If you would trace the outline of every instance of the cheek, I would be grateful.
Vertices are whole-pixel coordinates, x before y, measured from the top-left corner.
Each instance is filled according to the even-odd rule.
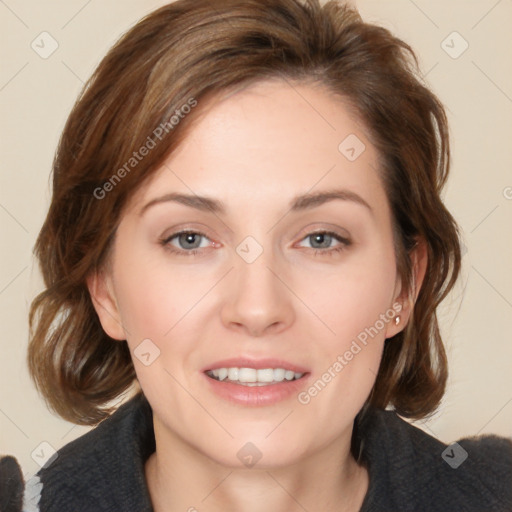
[[[348,342],[366,328],[374,325],[382,315],[391,307],[396,277],[396,266],[392,247],[379,251],[361,251],[342,264],[336,267],[328,274],[323,275],[320,280],[316,274],[303,282],[305,296],[309,297],[308,302],[318,315],[335,334],[332,338],[335,344]]]
[[[162,390],[172,390],[167,397],[166,407],[171,404],[175,411],[180,411],[180,390],[174,378],[183,383],[187,382],[188,376],[186,372],[192,347],[190,343],[198,324],[195,315],[200,309],[197,304],[204,293],[203,289],[208,283],[197,282],[185,273],[177,271],[163,261],[136,259],[138,254],[134,253],[118,266],[116,290],[119,308],[138,381],[153,404],[158,402]]]
[[[138,340],[146,338],[161,340],[167,337],[174,327],[199,301],[208,283],[195,279],[187,272],[181,272],[161,257],[157,258],[152,254],[144,254],[134,251],[128,257],[118,260],[115,282],[119,311],[126,329],[129,343],[133,344]]]
[[[396,265],[392,246],[383,243],[380,250],[358,251],[356,256],[337,267],[333,267],[333,271],[319,280],[318,276],[310,277],[307,281],[303,281],[303,294],[310,297],[308,304],[328,328],[318,322],[318,333],[323,332],[312,351],[314,360],[322,361],[320,371],[310,389],[305,391],[300,403],[305,404],[311,400],[314,409],[326,406],[340,407],[345,410],[351,410],[355,414],[369,394],[374,383],[379,367],[386,334],[386,327],[393,318],[392,302],[396,276]]]
[[[322,374],[313,389],[307,390],[301,403],[307,403],[318,395],[313,406],[321,408],[323,404],[350,410],[355,414],[369,394],[374,383],[379,367],[386,334],[386,327],[395,314],[392,308],[392,304],[396,275],[396,267],[393,248],[390,246],[383,250],[362,252],[350,262],[336,270],[326,282],[324,293],[317,292],[314,296],[316,309],[321,312],[320,316],[335,334],[323,336],[322,353],[318,355],[324,362]]]

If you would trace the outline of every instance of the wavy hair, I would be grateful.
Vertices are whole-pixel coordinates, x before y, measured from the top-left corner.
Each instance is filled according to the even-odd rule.
[[[28,360],[30,375],[51,409],[67,420],[81,424],[96,424],[114,410],[107,404],[131,387],[136,378],[127,343],[110,339],[103,330],[93,306],[85,278],[105,264],[121,214],[132,194],[181,143],[208,96],[220,95],[266,79],[321,83],[338,96],[362,121],[379,155],[381,175],[392,211],[397,268],[405,288],[413,291],[410,251],[420,236],[426,242],[428,261],[425,278],[406,329],[385,343],[381,366],[367,403],[383,409],[391,404],[401,416],[423,418],[437,408],[444,393],[447,377],[447,362],[435,310],[456,282],[461,263],[458,227],[441,200],[440,193],[448,177],[450,158],[447,118],[442,103],[423,83],[413,49],[386,29],[363,21],[356,10],[334,0],[321,5],[317,0],[180,0],[158,9],[141,20],[112,47],[87,82],[69,116],[59,142],[53,165],[52,202],[34,248],[46,287],[31,303]],[[199,105],[171,129],[169,121],[192,97]],[[137,149],[149,144],[149,138],[156,144],[136,165],[127,166]],[[159,140],[154,131],[159,127],[165,127]]]

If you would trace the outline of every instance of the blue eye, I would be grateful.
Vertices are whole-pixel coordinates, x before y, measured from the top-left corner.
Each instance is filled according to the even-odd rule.
[[[328,254],[337,253],[345,249],[352,244],[348,238],[341,236],[334,232],[328,231],[316,231],[318,232],[311,233],[302,239],[303,240],[309,239],[311,244],[311,248],[315,250],[315,254]],[[340,243],[336,246],[332,247],[332,242],[335,241]]]
[[[195,255],[202,251],[197,250],[206,247],[201,245],[201,240],[202,238],[210,240],[204,234],[193,231],[181,231],[171,235],[160,241],[163,246],[172,253],[182,254],[187,256],[190,255]],[[179,246],[177,247],[171,243],[175,238]],[[207,246],[212,244],[207,244]]]
[[[199,255],[205,251],[201,250],[213,245],[210,240],[205,234],[195,231],[185,230],[173,234],[159,241],[166,250],[178,255],[189,256]],[[338,253],[346,249],[352,242],[347,238],[330,231],[317,231],[306,236],[302,240],[310,240],[311,245],[310,248],[314,250],[315,255],[320,254],[324,255]],[[338,241],[338,245],[332,246],[333,241]],[[177,245],[172,241],[176,240]],[[205,245],[201,243],[207,241]]]

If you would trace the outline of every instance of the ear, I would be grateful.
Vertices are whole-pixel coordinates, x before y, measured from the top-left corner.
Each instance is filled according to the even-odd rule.
[[[422,237],[417,237],[416,244],[410,252],[410,256],[412,265],[412,282],[409,290],[403,290],[400,280],[397,281],[397,285],[398,291],[393,302],[393,308],[398,314],[388,324],[386,332],[386,338],[390,338],[404,329],[408,322],[411,315],[420,290],[425,277],[428,260],[427,245],[425,241]],[[394,320],[399,316],[400,320],[397,326]],[[400,304],[400,311],[394,306]]]
[[[86,281],[87,285],[92,301],[93,305],[100,320],[102,326],[107,335],[114,339],[121,340],[126,340],[126,335],[122,324],[118,306],[115,296],[110,275],[100,269],[87,276]]]

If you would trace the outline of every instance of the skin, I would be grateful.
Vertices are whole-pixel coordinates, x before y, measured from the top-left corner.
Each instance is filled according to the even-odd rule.
[[[405,327],[413,301],[402,287],[396,269],[389,204],[378,173],[377,152],[366,137],[364,127],[350,115],[342,101],[317,84],[291,84],[276,80],[261,82],[224,99],[215,99],[181,145],[134,195],[120,221],[109,267],[89,277],[88,286],[103,327],[112,338],[127,341],[132,353],[143,340],[149,338],[161,353],[148,367],[132,355],[138,380],[153,409],[156,450],[146,464],[147,481],[155,510],[246,511],[359,510],[368,487],[368,472],[354,460],[349,450],[353,421],[370,393],[378,370],[385,340]],[[396,303],[401,304],[400,324],[390,321],[306,406],[294,396],[270,406],[246,407],[226,401],[212,392],[201,371],[209,364],[229,357],[280,358],[309,369],[302,390],[306,390],[348,349],[356,336]],[[364,199],[370,208],[351,200],[333,200],[303,211],[289,212],[289,202],[296,196],[335,188],[348,190]],[[174,202],[160,202],[139,213],[150,201],[172,192],[209,196],[223,202],[227,212],[214,214]],[[367,149],[352,163],[337,148],[349,134],[356,134]],[[254,238],[264,251],[253,263],[247,263],[235,250],[248,235]],[[263,455],[256,465],[248,469],[236,455],[247,442],[253,443]],[[421,286],[427,260],[422,244],[413,255],[416,283]],[[206,234],[190,242],[175,237],[165,246],[159,241],[184,228]],[[334,238],[317,240],[308,234],[331,230],[352,242],[348,246]],[[186,255],[191,246],[199,247],[197,255]],[[169,246],[182,253],[170,253]]]

